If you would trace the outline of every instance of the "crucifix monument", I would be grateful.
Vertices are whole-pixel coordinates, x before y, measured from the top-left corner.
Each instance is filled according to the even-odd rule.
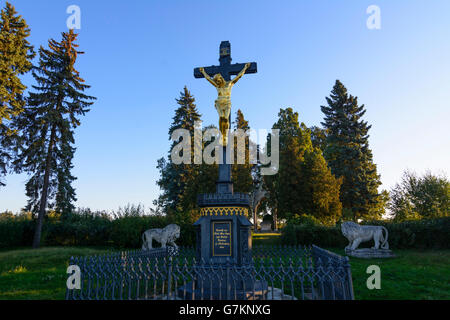
[[[249,194],[234,192],[231,177],[231,164],[227,162],[227,155],[228,135],[230,126],[231,100],[231,88],[246,74],[257,72],[257,64],[253,62],[232,64],[230,43],[224,40],[220,45],[220,65],[193,69],[195,78],[206,78],[217,90],[218,96],[215,102],[215,107],[219,114],[219,125],[221,134],[222,160],[219,164],[219,179],[216,183],[216,194],[199,194],[197,202],[200,209],[201,217],[193,224],[196,228],[196,254],[199,268],[203,268],[202,263],[206,263],[214,268],[244,268],[252,264],[252,254],[251,224],[247,217],[250,207]],[[211,290],[211,295],[216,298],[223,297],[231,291],[225,290],[230,283],[234,271],[229,272],[214,284],[213,288],[203,290]],[[234,288],[242,299],[248,298],[250,285],[245,279],[236,284]],[[196,287],[210,287],[208,283],[191,283],[182,289],[196,295]],[[258,282],[259,291],[267,291],[267,283]],[[232,80],[231,75],[237,75]]]
[[[228,133],[231,121],[231,90],[234,84],[245,74],[257,73],[257,65],[255,62],[251,63],[241,63],[231,64],[231,46],[229,41],[222,41],[220,45],[220,51],[219,66],[213,66],[198,68],[194,68],[194,78],[206,78],[209,82],[215,86],[218,92],[218,97],[215,102],[215,106],[219,114],[219,126],[222,137],[222,146],[223,150],[222,155],[222,162],[219,166],[219,180],[217,183],[217,193],[233,193],[233,186],[231,180],[231,164],[226,164],[226,149],[228,137]],[[235,79],[231,80],[232,75],[236,75]]]

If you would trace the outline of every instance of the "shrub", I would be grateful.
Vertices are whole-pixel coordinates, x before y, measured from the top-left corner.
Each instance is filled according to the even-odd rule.
[[[0,213],[0,248],[5,248],[18,246],[31,245],[33,234],[34,224],[32,219],[30,215],[23,214],[15,216],[8,212]]]
[[[288,221],[289,224],[300,225],[306,224],[309,225],[322,225],[322,223],[315,217],[311,215],[305,214],[300,214],[302,215],[296,214],[295,214],[291,216]]]
[[[43,227],[41,244],[49,246],[105,246],[125,249],[142,247],[142,233],[146,230],[154,228],[162,228],[169,224],[174,222],[167,217],[154,215],[144,215],[142,211],[126,208],[117,214],[111,216],[103,212],[92,212],[88,209],[79,210],[73,213],[60,216],[52,214],[46,217]],[[8,248],[24,246],[31,246],[34,233],[34,221],[30,216],[6,214],[0,214],[0,248]],[[181,229],[180,238],[176,241],[178,245],[191,246],[195,244],[195,228],[189,223],[179,224]]]
[[[111,222],[110,240],[114,246],[122,248],[138,248],[142,246],[142,240],[141,238],[144,231],[153,228],[162,228],[169,224],[169,222],[167,218],[159,216],[127,216],[115,219]]]
[[[400,223],[377,221],[366,222],[363,224],[374,225],[382,225],[386,227],[389,233],[388,241],[391,249],[413,248],[418,249],[446,249],[450,248],[450,217],[441,218],[413,221],[408,221]],[[283,244],[298,245],[309,245],[313,244],[325,247],[345,247],[348,243],[347,239],[343,236],[339,226],[330,227],[307,224],[288,224],[282,231],[281,240]],[[367,246],[373,246],[372,242],[362,243],[362,247]]]
[[[430,248],[443,249],[450,248],[450,217],[445,217],[443,218],[429,219],[405,221],[400,223],[375,221],[365,223],[365,224],[382,225],[388,229],[389,235],[388,241],[391,248],[416,248],[421,249]]]
[[[308,224],[296,225],[288,224],[282,231],[281,240],[282,244],[291,245],[311,245],[313,244],[324,247],[339,247],[347,245],[347,240],[343,237],[341,233],[340,228],[336,227],[330,227]]]
[[[111,221],[106,217],[95,214],[74,214],[65,217],[59,220],[48,220],[44,223],[43,234],[43,244],[48,245],[85,246],[105,246],[110,243]]]

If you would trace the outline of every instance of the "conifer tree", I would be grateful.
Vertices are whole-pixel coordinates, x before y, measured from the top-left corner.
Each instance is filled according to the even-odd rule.
[[[232,175],[233,187],[236,192],[240,192],[247,193],[252,191],[253,184],[252,177],[252,165],[250,164],[249,153],[249,137],[246,137],[245,142],[245,164],[237,164],[237,139],[235,139],[234,150],[235,160],[232,166]],[[236,118],[234,124],[236,130],[240,129],[245,133],[250,129],[248,121],[246,121],[242,112],[239,108],[236,114]]]
[[[20,76],[30,71],[32,67],[32,60],[35,55],[33,47],[27,40],[30,34],[30,30],[24,19],[16,12],[14,7],[10,3],[6,2],[5,8],[1,10],[0,17],[0,187],[5,185],[1,180],[7,173],[9,163],[14,156],[13,144],[16,134],[12,127],[11,123],[23,110],[25,103],[23,96],[24,91],[26,87],[21,81]]]
[[[201,121],[201,116],[197,110],[195,103],[195,99],[185,86],[184,89],[180,94],[180,98],[176,100],[178,107],[175,112],[172,123],[169,129],[169,139],[171,139],[173,132],[178,129],[185,129],[189,131],[191,140],[191,164],[176,164],[172,162],[171,155],[172,149],[180,142],[182,138],[178,141],[173,141],[169,151],[168,160],[162,158],[158,160],[158,168],[161,176],[157,183],[163,192],[155,203],[158,206],[166,213],[175,217],[179,221],[193,220],[187,216],[195,209],[196,203],[196,193],[195,180],[199,173],[199,165],[194,164],[194,127],[195,121]]]
[[[196,165],[197,175],[193,184],[194,194],[195,198],[198,194],[205,193],[216,193],[216,182],[218,179],[218,164],[208,164],[202,161],[202,165]],[[208,145],[214,142],[215,140],[205,142],[204,140],[202,143],[202,150],[208,147]],[[203,137],[207,129],[215,129],[218,131],[217,127],[213,125],[208,125],[203,130]],[[219,135],[213,138],[215,139],[219,139]]]
[[[33,86],[34,92],[30,92],[25,110],[18,118],[15,124],[17,129],[20,133],[20,153],[14,164],[17,171],[24,171],[32,175],[26,184],[26,194],[29,198],[26,209],[38,213],[32,247],[37,248],[40,244],[41,232],[46,209],[55,207],[64,213],[73,209],[72,202],[76,200],[75,191],[71,185],[75,177],[71,175],[72,159],[75,151],[74,144],[74,129],[80,125],[79,116],[85,115],[95,98],[82,93],[91,86],[85,84],[79,73],[75,68],[75,63],[78,55],[84,53],[77,50],[78,45],[76,44],[77,34],[72,31],[63,34],[60,43],[50,38],[48,50],[41,46],[39,50],[39,65],[33,69],[33,76],[37,84]]]
[[[327,131],[326,144],[324,155],[333,174],[337,177],[343,177],[340,197],[344,210],[345,218],[356,221],[360,218],[379,218],[380,212],[378,202],[383,201],[382,197],[378,192],[378,187],[381,183],[376,166],[373,162],[372,152],[369,147],[368,138],[368,132],[372,126],[362,119],[366,111],[364,105],[358,106],[357,98],[348,94],[347,90],[341,82],[337,80],[330,95],[327,99],[328,106],[321,106],[322,112],[326,115],[322,124]]]

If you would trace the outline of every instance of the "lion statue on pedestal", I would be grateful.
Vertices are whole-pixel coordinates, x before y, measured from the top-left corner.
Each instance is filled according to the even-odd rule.
[[[382,226],[360,226],[359,224],[352,222],[344,222],[341,226],[341,230],[343,234],[349,241],[349,245],[344,249],[347,251],[352,251],[357,249],[361,242],[371,241],[373,238],[374,242],[374,247],[371,248],[377,250],[381,247],[383,249],[389,249],[388,238],[388,232],[386,228]],[[386,236],[382,235],[384,230],[385,235]]]
[[[175,224],[171,224],[162,229],[158,228],[148,230],[143,233],[142,238],[143,243],[142,250],[148,250],[152,249],[152,243],[153,239],[160,243],[162,248],[165,248],[167,244],[178,248],[175,241],[180,235],[180,227]]]

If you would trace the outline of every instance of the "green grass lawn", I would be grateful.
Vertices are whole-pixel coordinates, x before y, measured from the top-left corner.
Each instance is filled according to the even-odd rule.
[[[253,245],[278,245],[279,243],[279,238],[281,234],[279,233],[252,233],[252,239]]]
[[[363,300],[388,299],[428,300],[431,299],[450,299],[450,250],[429,250],[425,251],[413,250],[393,250],[397,258],[381,259],[363,259],[350,257],[350,260],[355,298]],[[381,290],[375,289],[369,290],[366,284],[367,278],[371,275],[366,273],[367,267],[371,265],[379,265],[381,273]],[[344,249],[328,249],[342,255],[344,255]]]
[[[35,250],[25,249],[0,252],[0,299],[64,299],[67,276],[66,271],[70,257],[75,256],[97,254],[107,251],[103,249],[87,248],[53,247]]]
[[[399,257],[391,259],[370,259],[370,260],[351,258],[352,274],[355,295],[356,299],[450,299],[450,250],[433,251],[399,250],[393,250]],[[108,250],[101,248],[89,248],[51,247],[37,250],[24,249],[5,251],[0,251],[0,299],[64,299],[66,278],[67,280],[66,270],[70,256],[90,255],[104,253]],[[369,290],[366,286],[367,277],[366,270],[369,265],[379,265],[381,269],[381,290]],[[266,243],[261,237],[278,237],[278,235],[261,234],[257,236],[259,244]],[[345,253],[340,249],[329,249],[339,254]]]

